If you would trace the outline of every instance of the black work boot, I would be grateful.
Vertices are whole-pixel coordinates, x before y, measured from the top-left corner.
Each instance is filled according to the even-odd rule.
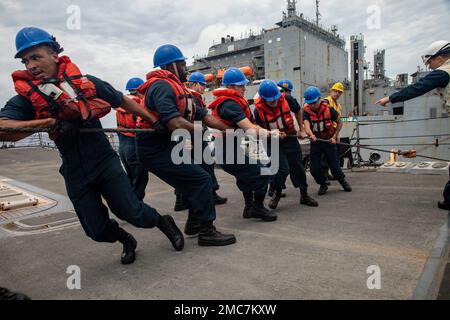
[[[160,221],[157,227],[165,234],[172,244],[176,251],[181,251],[184,247],[184,239],[183,235],[177,226],[174,220],[170,215],[165,215],[167,216],[162,216],[160,217]]]
[[[214,193],[214,200],[216,205],[222,205],[226,203],[227,202],[227,198],[226,197],[222,197],[217,194],[215,190]]]
[[[352,192],[352,189],[348,182],[347,182],[344,177],[344,179],[339,180],[339,182],[345,191],[346,192]]]
[[[185,225],[184,233],[189,236],[193,236],[197,235],[200,231],[201,225],[201,220],[191,214],[189,214],[188,218]]]
[[[174,211],[177,212],[187,210],[189,207],[189,205],[185,200],[181,192],[175,190],[176,199],[174,207]]]
[[[445,201],[439,201],[438,204],[438,208],[444,210],[449,210],[450,212],[450,203],[445,203]]]
[[[324,185],[321,185],[319,190],[318,193],[319,196],[325,195],[328,190],[328,186],[326,184],[322,184]]]
[[[223,234],[216,230],[215,226],[213,225],[213,221],[208,221],[202,223],[200,232],[198,238],[198,246],[225,246],[230,245],[236,243],[236,237],[231,234]]]
[[[245,202],[245,206],[243,212],[243,218],[246,219],[250,219],[251,217],[251,212],[250,212],[253,206],[254,197],[253,196],[253,192],[249,192],[251,193],[243,193]]]
[[[124,230],[125,229],[120,228],[119,231],[119,242],[123,244],[123,251],[121,257],[121,263],[125,265],[131,264],[135,261],[136,255],[137,242],[135,238],[129,233]]]
[[[274,186],[270,185],[269,189],[268,194],[269,197],[273,197],[273,195],[274,195],[276,191]],[[281,196],[281,198],[285,198],[287,197],[286,193],[281,192],[280,198]]]
[[[277,215],[273,212],[267,209],[264,205],[264,200],[265,196],[256,196],[255,194],[255,199],[253,203],[253,206],[250,212],[252,218],[255,218],[260,219],[266,222],[270,222],[278,220],[277,219]]]
[[[317,201],[312,198],[308,195],[307,191],[305,191],[301,190],[301,195],[300,204],[312,207],[318,207],[319,205]]]
[[[275,209],[278,207],[278,204],[281,198],[281,191],[275,191],[275,193],[273,195],[269,204],[269,208],[274,210]]]

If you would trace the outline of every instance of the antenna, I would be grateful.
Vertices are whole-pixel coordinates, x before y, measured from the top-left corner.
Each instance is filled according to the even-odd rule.
[[[297,0],[289,0],[287,1],[287,5],[288,17],[290,18],[296,16],[296,6]]]
[[[337,25],[333,25],[331,29],[332,32],[335,36],[336,34],[338,30],[338,29]]]
[[[320,1],[318,0],[316,0],[316,23],[318,27],[319,25],[320,17],[322,16],[319,11],[319,7]]]

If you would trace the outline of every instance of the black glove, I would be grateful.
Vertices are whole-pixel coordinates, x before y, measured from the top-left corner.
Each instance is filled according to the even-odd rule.
[[[70,122],[65,120],[59,119],[57,119],[55,126],[55,131],[58,133],[59,137],[65,140],[73,140],[77,139],[80,130],[79,123],[75,122]]]
[[[171,134],[171,133],[166,126],[165,126],[158,120],[153,124],[154,134],[161,137],[170,136]]]

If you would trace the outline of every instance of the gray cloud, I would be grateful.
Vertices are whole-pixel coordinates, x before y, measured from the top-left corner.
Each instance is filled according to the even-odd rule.
[[[127,2],[121,1],[70,1],[66,0],[24,1],[3,0],[0,4],[0,44],[2,51],[0,58],[1,75],[0,80],[0,106],[14,94],[10,73],[22,67],[18,61],[13,59],[15,35],[23,26],[39,26],[54,34],[64,47],[66,52],[80,67],[83,72],[95,75],[109,82],[118,89],[122,89],[129,78],[135,76],[143,77],[152,67],[152,57],[155,49],[161,44],[170,43],[178,45],[189,58],[197,54],[206,54],[213,41],[218,41],[220,37],[229,34],[239,37],[250,29],[256,31],[271,27],[281,19],[281,12],[286,10],[286,0],[243,0],[211,1],[200,0],[154,1],[139,0]],[[398,1],[376,0],[371,1],[357,0],[321,1],[322,24],[327,27],[339,25],[339,33],[344,35],[348,44],[350,35],[364,33],[367,47],[366,58],[371,62],[374,49],[386,49],[386,66],[389,76],[394,77],[397,73],[412,72],[421,64],[420,57],[422,50],[435,40],[448,38],[448,20],[450,16],[450,1],[446,0],[402,0]],[[78,5],[81,10],[81,30],[67,30],[66,21],[69,16],[66,11],[70,5]],[[369,16],[366,9],[371,5],[378,5],[381,10],[381,29],[369,30],[366,22]],[[315,0],[299,1],[298,10],[311,18],[315,16]]]

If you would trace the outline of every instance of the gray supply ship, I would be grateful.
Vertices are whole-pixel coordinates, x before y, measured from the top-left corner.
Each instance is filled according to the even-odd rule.
[[[408,85],[408,74],[399,74],[394,81],[385,76],[385,50],[380,50],[374,53],[373,70],[369,78],[369,64],[365,58],[365,48],[363,35],[350,36],[350,54],[345,50],[346,41],[339,35],[336,25],[327,30],[321,27],[318,18],[315,22],[296,12],[296,0],[287,0],[287,13],[283,13],[283,18],[274,28],[266,29],[242,39],[231,36],[222,37],[220,43],[212,45],[206,56],[197,56],[189,70],[203,72],[209,81],[209,92],[205,95],[208,102],[212,100],[211,90],[219,86],[225,69],[229,67],[240,67],[253,81],[247,88],[246,98],[251,101],[257,92],[259,84],[263,79],[281,80],[288,79],[292,81],[295,89],[293,93],[300,103],[307,86],[318,86],[326,97],[330,87],[336,82],[342,82],[347,88],[346,93],[340,98],[345,124],[341,136],[349,138],[355,142],[385,149],[403,149],[414,148],[424,155],[444,159],[450,159],[450,118],[435,90],[421,97],[412,100],[383,107],[376,105],[376,101],[384,96],[388,96]],[[429,72],[418,69],[411,75],[413,84]],[[355,160],[369,160],[371,152],[361,150]],[[390,154],[382,154],[382,160],[387,161]]]

